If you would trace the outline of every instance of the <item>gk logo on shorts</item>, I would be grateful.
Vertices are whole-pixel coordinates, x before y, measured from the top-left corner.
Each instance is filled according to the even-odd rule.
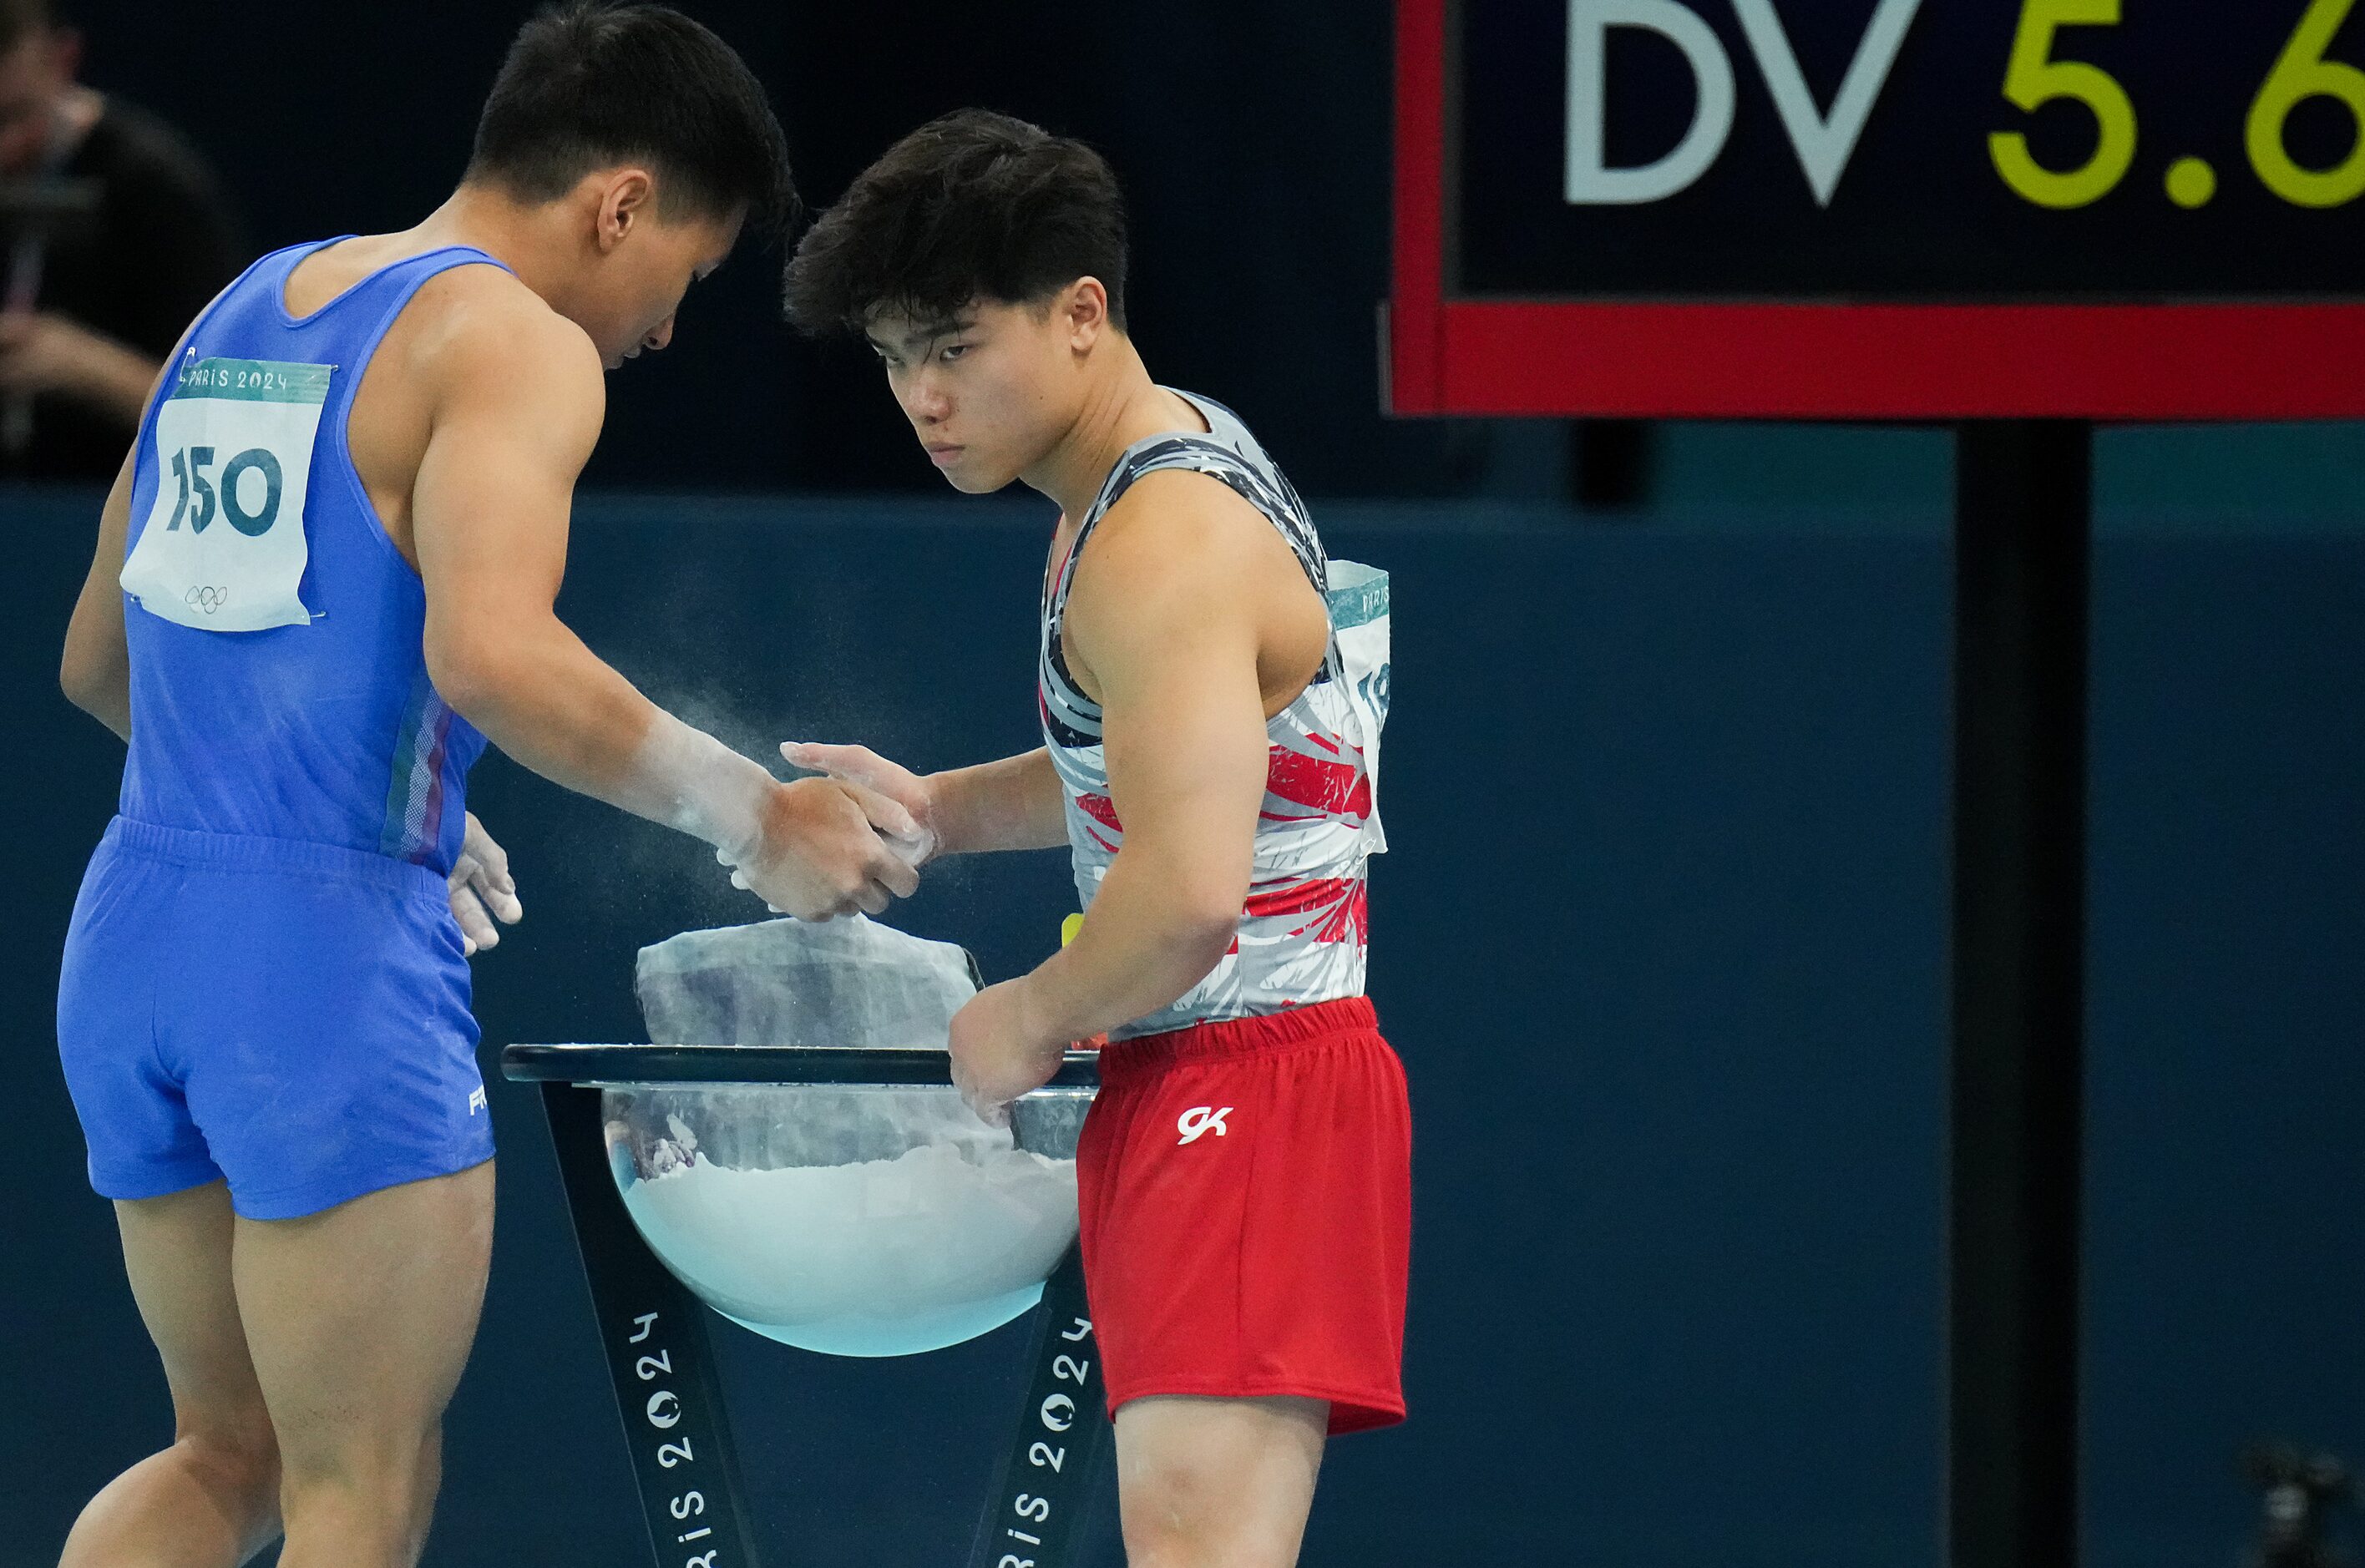
[[[333,365],[186,357],[154,421],[157,494],[119,581],[148,612],[179,624],[210,631],[239,632],[308,624],[312,617],[298,594],[308,556],[303,517],[317,433]]]
[[[1189,1146],[1212,1130],[1218,1137],[1228,1135],[1225,1119],[1234,1107],[1227,1106],[1223,1108],[1199,1107],[1186,1111],[1178,1120],[1178,1131],[1181,1135],[1178,1147]]]

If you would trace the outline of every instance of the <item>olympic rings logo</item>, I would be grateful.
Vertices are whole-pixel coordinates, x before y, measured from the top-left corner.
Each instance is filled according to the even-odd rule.
[[[191,587],[185,595],[185,602],[208,615],[214,614],[227,604],[230,591],[228,587]]]

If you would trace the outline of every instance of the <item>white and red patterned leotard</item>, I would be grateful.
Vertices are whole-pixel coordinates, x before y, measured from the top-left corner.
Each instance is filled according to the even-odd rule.
[[[1102,710],[1070,679],[1060,642],[1064,610],[1085,543],[1106,511],[1144,475],[1171,469],[1201,472],[1221,480],[1250,502],[1281,532],[1331,612],[1332,631],[1323,666],[1298,698],[1268,722],[1268,784],[1255,838],[1251,887],[1232,946],[1212,972],[1172,1004],[1111,1032],[1121,1039],[1362,994],[1367,967],[1367,857],[1382,849],[1374,793],[1378,734],[1384,712],[1387,670],[1380,666],[1358,681],[1339,651],[1343,612],[1384,602],[1384,578],[1358,568],[1366,583],[1343,596],[1332,592],[1330,563],[1295,489],[1235,414],[1207,400],[1183,393],[1212,427],[1208,435],[1160,434],[1126,450],[1106,480],[1045,591],[1038,668],[1038,700],[1048,748],[1062,787],[1078,894],[1086,911],[1124,841],[1124,830],[1110,792],[1102,743]]]

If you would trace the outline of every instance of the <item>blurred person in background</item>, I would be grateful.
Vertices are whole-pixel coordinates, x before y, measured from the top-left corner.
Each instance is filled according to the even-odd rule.
[[[216,179],[186,140],[154,117],[77,83],[83,40],[43,0],[0,0],[0,478],[106,482],[116,474],[166,354],[191,320],[236,274],[245,257]]]

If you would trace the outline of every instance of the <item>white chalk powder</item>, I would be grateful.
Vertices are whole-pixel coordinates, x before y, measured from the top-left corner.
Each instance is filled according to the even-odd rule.
[[[1075,1163],[1021,1150],[936,1143],[913,1148],[897,1159],[841,1165],[750,1170],[719,1167],[699,1154],[656,1162],[663,1171],[625,1186],[625,1204],[645,1239],[672,1270],[719,1311],[776,1339],[828,1353],[866,1356],[908,1354],[954,1344],[1007,1322],[1039,1300],[1041,1282],[1073,1241],[1078,1228]]]

